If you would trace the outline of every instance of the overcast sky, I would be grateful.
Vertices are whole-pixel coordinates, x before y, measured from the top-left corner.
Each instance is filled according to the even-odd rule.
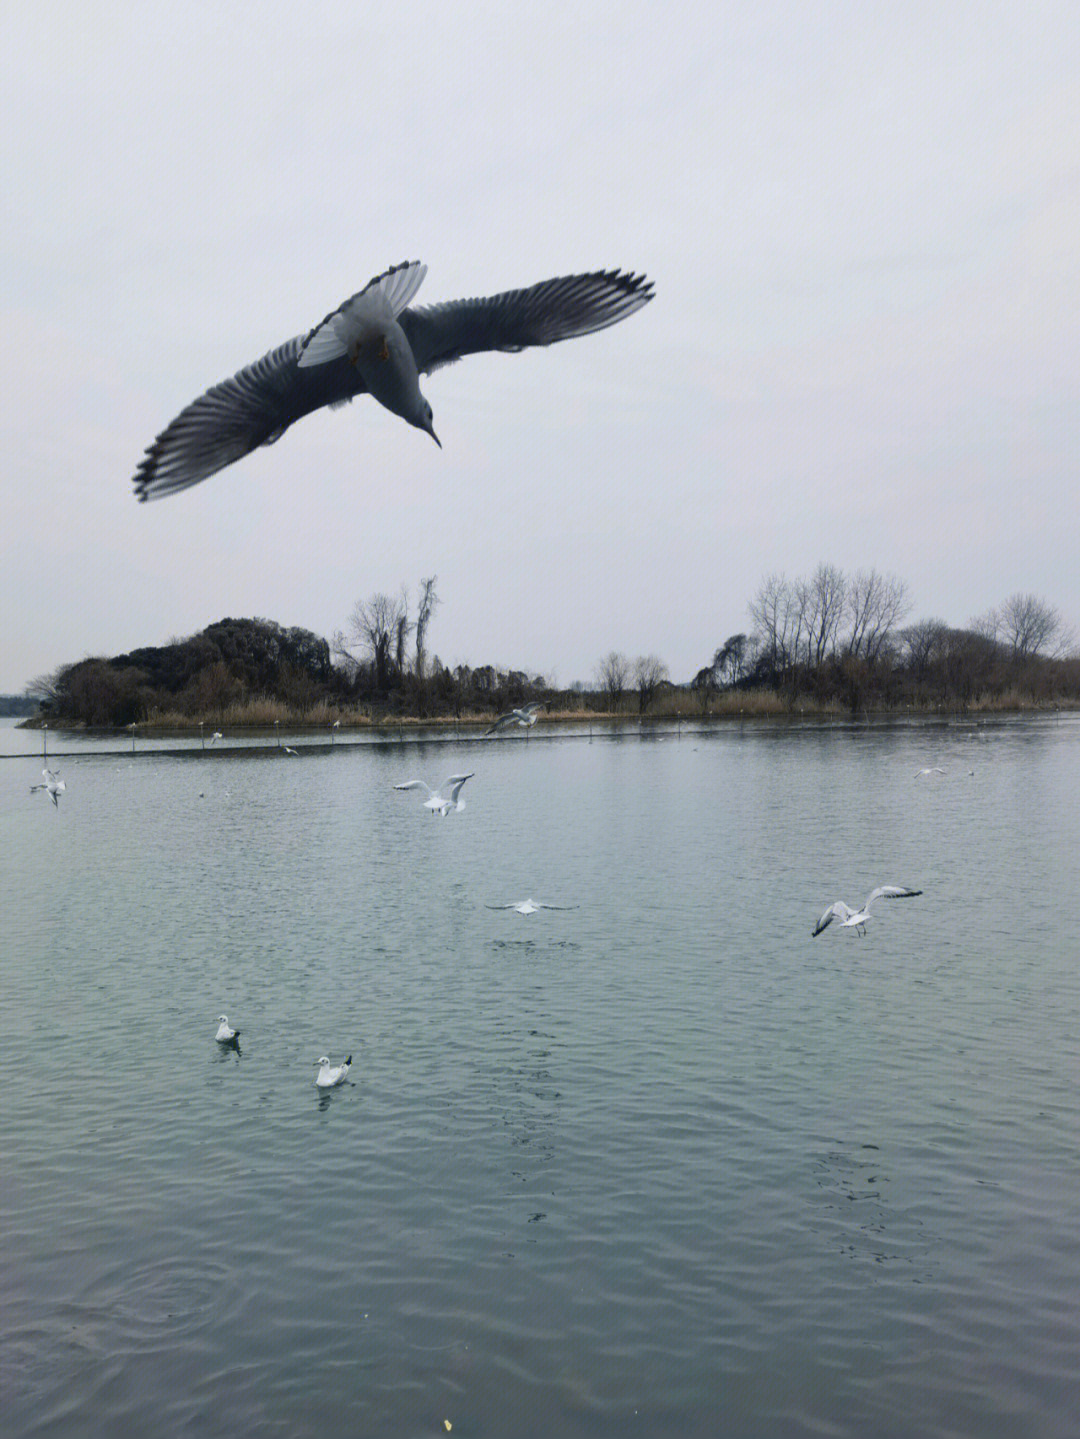
[[[428,643],[444,662],[520,666],[567,682],[588,677],[605,651],[656,652],[684,680],[748,620],[747,605],[766,573],[809,574],[820,561],[898,574],[918,616],[960,624],[1019,589],[1045,596],[1080,631],[1080,358],[1080,6],[1062,3],[839,3],[448,5],[53,3],[4,6],[0,69],[2,396],[0,689],[13,691],[61,663],[187,635],[224,616],[261,616],[331,635],[359,599],[437,574],[441,600]],[[444,449],[367,398],[303,420],[280,440],[183,494],[137,505],[130,481],[144,448],[189,400],[321,317],[389,265],[413,258],[430,267],[417,304],[489,293],[600,266],[648,272],[656,300],[616,328],[543,351],[469,358],[422,381]]]

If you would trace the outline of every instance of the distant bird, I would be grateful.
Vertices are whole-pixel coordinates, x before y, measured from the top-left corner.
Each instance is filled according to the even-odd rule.
[[[933,774],[945,774],[946,771],[943,768],[934,766],[936,767],[924,767],[917,771],[915,777],[921,777]]]
[[[216,730],[212,735],[210,741],[212,745],[223,738],[222,733]]]
[[[567,276],[486,298],[453,301],[413,309],[408,306],[426,275],[426,265],[411,261],[390,268],[342,304],[306,335],[294,337],[189,404],[149,446],[133,480],[139,500],[155,499],[195,484],[264,445],[276,442],[296,420],[327,405],[337,407],[364,393],[436,440],[431,407],[421,393],[418,377],[471,353],[521,350],[599,331],[633,314],[653,298],[653,285],[645,276],[613,270]]]
[[[842,901],[837,901],[822,914],[813,931],[813,936],[817,935],[830,925],[834,919],[840,920],[842,927],[855,929],[860,935],[865,934],[866,923],[869,918],[872,905],[880,898],[905,898],[920,895],[922,891],[895,885],[883,885],[872,890],[860,910],[853,909]]]
[[[429,797],[424,803],[424,807],[443,817],[454,810],[463,811],[465,807],[465,800],[458,798],[462,786],[475,772],[450,776],[441,787],[450,791],[450,796],[447,800],[437,791],[421,780],[415,780],[395,785],[396,790],[423,789]]]
[[[543,910],[570,910],[577,906],[566,906],[543,903],[528,898],[519,902],[502,905],[485,905],[488,909],[501,911],[512,910],[524,916],[530,915]]]
[[[482,737],[488,737],[503,728],[516,724],[527,729],[532,727],[537,721],[540,712],[546,701],[531,703],[523,707],[506,712],[498,716],[491,726]]]
[[[58,808],[59,795],[66,791],[66,783],[59,777],[58,772],[46,768],[42,771],[43,783],[34,785],[29,788],[31,793],[46,789],[52,800],[54,806]]]
[[[319,1058],[315,1063],[321,1066],[314,1082],[316,1086],[325,1089],[335,1087],[344,1082],[350,1070],[352,1059],[351,1054],[343,1060],[341,1065],[331,1066],[329,1059],[325,1056]]]
[[[230,1026],[226,1015],[222,1014],[219,1018],[219,1026],[215,1036],[216,1041],[222,1044],[232,1044],[236,1042],[241,1031]]]
[[[288,746],[284,746],[284,753],[288,755],[298,756],[298,750]]]

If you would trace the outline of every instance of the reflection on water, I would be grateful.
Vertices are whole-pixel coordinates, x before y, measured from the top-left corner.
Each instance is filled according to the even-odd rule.
[[[91,1413],[102,1432],[305,1435],[463,1432],[575,1439],[627,1430],[657,1436],[937,1433],[1072,1436],[1080,1274],[1074,1036],[1080,1031],[1080,918],[1073,873],[1080,846],[1080,723],[1069,718],[983,725],[750,727],[606,740],[328,748],[297,766],[260,754],[90,756],[67,762],[65,806],[56,816],[25,793],[39,755],[0,762],[8,906],[0,992],[0,1369],[7,1435],[71,1435]],[[828,900],[896,878],[924,891],[901,915],[882,912],[863,941],[825,946],[809,933]],[[400,804],[391,786],[423,763],[475,770],[468,810],[445,825]],[[514,931],[483,897],[528,892],[573,896],[579,908]],[[365,1064],[340,1090],[316,1091],[311,1063],[329,1037]],[[242,1018],[243,1048],[216,1045],[211,1026],[222,1005]],[[947,771],[928,784],[912,778],[928,762]],[[1020,890],[1029,901],[1021,914],[1000,898]]]

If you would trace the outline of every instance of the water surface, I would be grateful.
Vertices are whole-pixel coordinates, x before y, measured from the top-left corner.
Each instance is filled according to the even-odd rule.
[[[1067,717],[976,723],[716,728],[647,737],[471,740],[254,752],[70,754],[59,810],[30,789],[41,755],[0,760],[4,917],[0,1068],[0,1377],[7,1435],[424,1435],[523,1436],[1073,1435],[1080,1387],[1078,1138],[1080,722]],[[883,880],[923,888],[921,898],[880,907],[865,938],[811,928],[832,899],[856,903]],[[440,821],[393,783],[472,769],[465,812]],[[352,1051],[352,1084],[318,1096],[313,1060]],[[529,896],[579,907],[527,918],[483,907]],[[238,1054],[212,1041],[222,1010],[243,1030]]]

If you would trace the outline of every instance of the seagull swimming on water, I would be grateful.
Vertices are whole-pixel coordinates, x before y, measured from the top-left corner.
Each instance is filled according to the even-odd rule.
[[[860,910],[853,909],[842,901],[837,901],[824,912],[818,921],[812,933],[816,936],[832,923],[833,919],[841,920],[841,927],[854,929],[861,935],[865,934],[866,923],[869,918],[872,905],[880,898],[905,898],[920,895],[922,891],[896,885],[883,885],[872,890]]]
[[[527,729],[532,727],[537,721],[540,712],[547,701],[540,701],[531,703],[520,708],[509,711],[499,715],[489,729],[485,732],[483,737],[487,737],[499,730],[515,723]]]
[[[58,772],[46,768],[42,771],[43,783],[30,786],[30,792],[36,792],[43,789],[47,791],[52,800],[54,806],[58,808],[59,795],[66,791],[66,783],[59,776]]]
[[[215,1036],[216,1041],[222,1044],[232,1044],[236,1042],[241,1030],[231,1027],[225,1014],[221,1014],[219,1018],[219,1026]]]
[[[528,898],[519,902],[501,905],[485,905],[488,909],[501,911],[512,910],[524,916],[528,916],[542,910],[570,910],[577,906],[566,906],[543,903]]]
[[[314,1082],[317,1087],[325,1089],[335,1087],[344,1082],[350,1070],[352,1059],[351,1054],[343,1060],[341,1065],[335,1066],[331,1065],[328,1057],[322,1056],[315,1062],[320,1068]]]
[[[419,377],[471,353],[521,350],[584,335],[613,325],[643,307],[653,296],[653,283],[644,276],[612,270],[561,277],[493,296],[412,308],[410,303],[427,273],[424,264],[406,261],[377,276],[306,335],[295,336],[190,403],[149,446],[133,480],[139,500],[156,499],[194,485],[264,445],[275,443],[296,420],[325,406],[338,407],[364,392],[437,441],[431,407],[420,391]]]
[[[424,807],[444,818],[448,812],[456,810],[461,811],[466,807],[464,799],[459,799],[459,794],[463,785],[475,772],[462,775],[451,775],[444,783],[442,788],[449,789],[450,795],[449,799],[444,798],[440,793],[421,780],[413,780],[393,786],[398,790],[423,789],[428,795],[428,799],[424,801]]]

